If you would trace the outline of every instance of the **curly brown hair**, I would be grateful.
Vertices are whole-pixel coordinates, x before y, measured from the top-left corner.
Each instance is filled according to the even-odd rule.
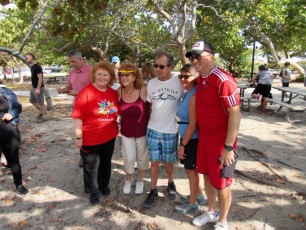
[[[141,71],[140,70],[136,65],[132,63],[127,62],[122,64],[118,70],[119,74],[121,70],[122,71],[133,71],[133,75],[135,76],[134,86],[136,89],[140,89],[143,85],[144,84]],[[121,80],[120,82],[120,83],[122,87]],[[120,73],[119,75],[119,80],[120,78]]]
[[[100,61],[93,66],[90,78],[90,80],[93,84],[95,81],[95,74],[99,69],[103,69],[110,73],[110,77],[109,86],[112,86],[116,80],[116,75],[113,66],[107,61]]]
[[[155,77],[156,75],[155,69],[153,65],[151,64],[153,63],[147,62],[143,64],[142,67],[142,72],[144,76],[145,77],[149,80]]]

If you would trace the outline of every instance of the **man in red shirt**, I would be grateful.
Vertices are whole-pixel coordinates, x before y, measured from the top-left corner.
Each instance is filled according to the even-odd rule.
[[[227,216],[232,201],[230,186],[233,179],[233,173],[235,165],[234,149],[236,149],[237,143],[237,135],[241,118],[239,105],[240,103],[236,80],[230,74],[215,66],[213,51],[211,44],[202,40],[194,44],[191,50],[186,53],[186,56],[200,75],[197,80],[196,105],[197,120],[199,129],[199,137],[196,167],[198,172],[204,174],[205,191],[208,199],[209,211],[193,219],[193,224],[197,226],[202,226],[209,222],[216,222],[215,229],[228,229],[227,222]],[[220,211],[217,211],[216,202],[217,194]]]

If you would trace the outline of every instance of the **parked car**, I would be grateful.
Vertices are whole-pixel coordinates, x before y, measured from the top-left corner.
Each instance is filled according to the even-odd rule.
[[[26,77],[31,77],[31,72],[29,68],[27,67],[22,67],[20,71],[21,76]],[[14,68],[13,75],[14,73],[14,78],[19,78],[19,70]]]
[[[61,72],[63,68],[59,65],[52,64],[54,65],[51,66],[52,72]]]
[[[44,67],[43,69],[43,73],[48,74],[52,73],[53,72],[51,67]]]

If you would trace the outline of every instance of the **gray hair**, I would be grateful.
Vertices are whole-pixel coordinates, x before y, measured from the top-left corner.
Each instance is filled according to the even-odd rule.
[[[81,58],[83,57],[82,52],[78,50],[74,49],[75,50],[70,50],[67,54],[68,57],[72,57],[75,56]]]
[[[172,54],[166,51],[161,51],[156,54],[156,59],[158,59],[164,56],[167,58],[167,65],[169,66],[173,66],[174,64],[174,58]]]

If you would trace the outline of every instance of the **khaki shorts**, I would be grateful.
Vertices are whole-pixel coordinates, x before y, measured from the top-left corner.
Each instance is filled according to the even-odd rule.
[[[149,155],[147,146],[146,141],[146,136],[137,138],[133,138],[133,137],[129,138],[122,135],[122,154],[124,162],[124,167],[126,172],[130,174],[133,174],[135,170],[135,164],[137,161],[137,168],[141,170],[147,170],[149,167]]]
[[[41,93],[37,94],[34,93],[35,89],[36,88],[31,89],[30,94],[30,98],[29,102],[33,104],[43,105],[44,103],[44,87],[41,87],[40,92]]]

